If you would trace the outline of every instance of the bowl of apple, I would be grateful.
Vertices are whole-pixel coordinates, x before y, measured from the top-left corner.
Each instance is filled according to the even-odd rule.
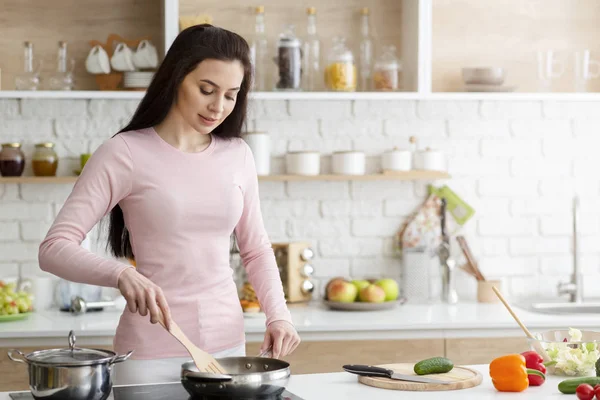
[[[343,277],[337,277],[330,280],[327,284],[325,292],[324,304],[329,308],[334,310],[355,311],[370,311],[392,309],[404,303],[405,299],[399,297],[399,285],[393,278],[369,279],[347,279]]]
[[[7,283],[0,280],[0,322],[4,322],[25,319],[33,312],[33,300],[30,293],[23,291],[16,291],[16,283]]]

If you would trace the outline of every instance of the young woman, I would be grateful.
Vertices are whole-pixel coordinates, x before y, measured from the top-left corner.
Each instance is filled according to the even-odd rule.
[[[251,150],[240,137],[246,114],[247,98],[252,79],[248,44],[243,38],[232,32],[206,24],[191,27],[181,32],[173,43],[130,122],[123,130],[100,146],[87,163],[72,191],[39,249],[39,261],[41,269],[72,281],[118,288],[128,302],[120,319],[114,340],[114,350],[119,353],[135,350],[129,361],[117,365],[115,380],[120,384],[179,380],[180,364],[190,358],[184,347],[158,323],[162,311],[167,326],[172,318],[198,347],[218,357],[245,354],[244,321],[229,260],[230,235],[234,232],[247,273],[267,317],[265,338],[261,350],[271,347],[276,358],[292,353],[300,341],[286,306],[281,282],[271,245],[264,227],[260,208],[257,176]],[[79,246],[85,236],[107,213],[110,213],[109,246],[115,256],[135,259],[136,268],[118,261],[101,257]]]

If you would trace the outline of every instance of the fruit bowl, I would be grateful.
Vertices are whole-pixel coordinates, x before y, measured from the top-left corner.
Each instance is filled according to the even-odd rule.
[[[7,322],[21,320],[28,318],[32,313],[33,312],[23,312],[25,313],[21,313],[6,315],[0,315],[0,323],[3,322]]]
[[[392,309],[404,303],[405,299],[401,298],[393,301],[388,301],[380,303],[360,302],[352,302],[348,303],[342,302],[331,301],[324,299],[324,304],[331,309],[335,310],[350,311],[372,311]]]
[[[600,332],[594,331],[582,331],[572,328],[568,330],[551,330],[534,335],[551,360],[556,364],[547,366],[547,374],[563,376],[591,376],[595,375],[595,365],[596,361],[600,356]],[[534,339],[528,339],[529,345],[532,350],[536,351]]]

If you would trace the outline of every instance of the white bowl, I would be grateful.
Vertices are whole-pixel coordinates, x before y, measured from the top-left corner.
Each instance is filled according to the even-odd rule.
[[[500,67],[467,67],[462,69],[462,73],[463,81],[467,84],[472,84],[503,85],[505,78],[505,73],[504,68]]]

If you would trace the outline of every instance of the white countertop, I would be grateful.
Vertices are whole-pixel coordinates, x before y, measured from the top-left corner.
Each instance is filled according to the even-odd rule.
[[[500,304],[461,303],[453,306],[443,304],[423,305],[406,304],[391,310],[362,312],[335,311],[327,309],[321,302],[305,306],[290,306],[294,322],[303,340],[359,340],[429,338],[523,336],[522,332],[505,308]],[[75,330],[80,345],[99,344],[111,344],[120,315],[120,311],[108,310],[76,316],[61,311],[43,311],[35,313],[26,320],[0,323],[0,347],[39,345],[64,345],[69,330]],[[519,309],[515,309],[520,318],[530,330],[537,331],[569,327],[595,330],[600,328],[600,315],[564,315],[560,316],[534,313]],[[265,316],[245,317],[245,329],[248,342],[258,342],[263,340]]]
[[[531,400],[561,398],[570,398],[575,399],[575,395],[566,397],[558,391],[557,384],[565,378],[548,376],[546,381],[542,386],[529,388],[519,393],[498,392],[493,386],[488,371],[488,365],[469,366],[479,371],[483,377],[481,385],[473,388],[440,392],[414,392],[390,390],[375,388],[359,383],[356,376],[345,372],[336,373],[320,374],[292,375],[286,389],[305,400],[329,400],[334,399],[357,400],[372,399],[383,400],[402,399],[431,400],[440,398],[462,400],[466,398],[482,400],[503,399],[524,399]],[[0,400],[11,400],[7,392],[1,392]]]

